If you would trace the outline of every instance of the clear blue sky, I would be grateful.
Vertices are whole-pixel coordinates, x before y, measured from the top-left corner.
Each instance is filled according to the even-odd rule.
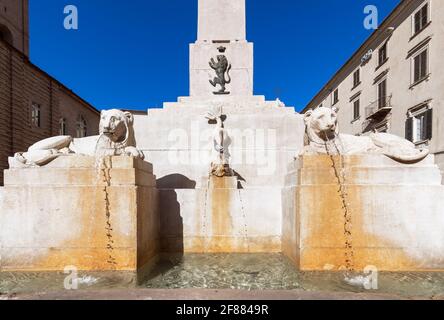
[[[116,107],[121,108],[145,110],[150,107],[160,107],[164,101],[176,101],[177,97],[188,95],[188,44],[196,40],[197,26],[197,0],[30,0],[31,59],[34,63],[66,85],[99,109]],[[380,23],[400,0],[272,0],[247,0],[247,39],[255,43],[255,94],[265,95],[270,101],[279,97],[288,105],[295,106],[297,110],[301,110],[372,32],[363,27],[364,7],[370,4],[378,6]],[[63,28],[64,6],[70,4],[77,5],[79,12],[79,31],[68,31]]]

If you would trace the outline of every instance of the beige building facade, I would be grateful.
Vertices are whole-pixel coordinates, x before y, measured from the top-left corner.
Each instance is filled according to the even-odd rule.
[[[442,56],[444,49],[444,1],[436,0],[403,0],[382,23],[379,27],[320,91],[305,108],[303,112],[321,106],[339,108],[339,122],[342,132],[351,134],[360,135],[373,131],[386,132],[405,137],[419,146],[428,146],[435,157],[442,171],[444,171],[444,126],[441,122],[444,118],[444,78]]]

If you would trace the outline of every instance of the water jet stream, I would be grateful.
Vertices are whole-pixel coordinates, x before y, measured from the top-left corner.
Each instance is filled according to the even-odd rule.
[[[346,187],[346,174],[344,157],[336,143],[335,140],[330,140],[327,134],[325,134],[326,140],[325,145],[326,151],[330,158],[331,159],[336,178],[338,182],[339,186],[338,192],[341,199],[342,204],[342,208],[344,212],[344,226],[345,248],[345,265],[347,274],[355,272],[354,260],[353,237],[352,231],[353,227],[352,220],[352,213],[349,207],[348,200],[347,201],[348,195]],[[328,143],[330,143],[332,142],[340,159],[340,169],[335,160],[335,156],[330,152]],[[335,138],[340,138],[336,135],[335,133]]]

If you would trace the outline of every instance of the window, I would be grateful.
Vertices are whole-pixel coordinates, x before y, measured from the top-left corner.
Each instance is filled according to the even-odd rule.
[[[353,120],[356,120],[360,118],[360,100],[359,98],[357,99],[353,102]]]
[[[64,136],[68,135],[67,134],[67,130],[66,119],[63,118],[59,120],[59,135]]]
[[[336,89],[333,94],[332,99],[332,105],[334,105],[338,103],[339,101],[339,89]]]
[[[11,31],[5,26],[0,24],[0,40],[2,40],[6,42],[11,45],[13,45],[13,37]]]
[[[428,77],[428,48],[427,48],[422,51],[412,58],[413,60],[413,84],[415,84],[423,80]]]
[[[31,105],[31,124],[35,127],[41,128],[41,108],[39,104],[33,102]]]
[[[406,122],[406,139],[415,143],[422,143],[427,141],[431,139],[432,137],[433,109],[428,109],[424,110],[424,108],[421,110],[410,114],[410,115]],[[428,106],[425,107],[428,108]]]
[[[429,4],[427,3],[420,9],[414,14],[413,21],[413,34],[415,35],[421,31],[428,25],[429,21]]]
[[[387,48],[387,41],[385,44],[380,47],[378,54],[378,65],[380,66],[384,64],[387,60],[388,59]]]
[[[355,71],[353,75],[353,88],[356,88],[360,83],[360,69],[359,69]]]
[[[378,90],[378,107],[379,109],[383,108],[387,106],[388,99],[387,98],[387,79],[383,79],[380,83],[379,81],[377,92]]]
[[[82,138],[87,136],[87,123],[83,116],[81,115],[78,116],[76,127],[76,134],[77,138]]]

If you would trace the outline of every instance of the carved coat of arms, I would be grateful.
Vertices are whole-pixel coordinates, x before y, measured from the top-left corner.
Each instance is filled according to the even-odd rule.
[[[209,63],[210,67],[216,72],[216,76],[213,80],[209,80],[210,84],[214,87],[220,86],[220,90],[213,94],[230,94],[226,90],[226,85],[231,83],[231,79],[230,75],[231,65],[228,61],[227,56],[221,54],[216,57],[217,62],[212,57]],[[225,52],[225,48],[221,47],[222,48],[218,48],[219,52]]]

